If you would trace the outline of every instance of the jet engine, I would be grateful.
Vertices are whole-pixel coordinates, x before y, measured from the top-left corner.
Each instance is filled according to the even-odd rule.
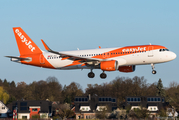
[[[110,60],[112,61],[102,61],[100,64],[100,66],[101,70],[106,71],[113,71],[117,70],[118,64],[118,62],[114,60]]]
[[[127,72],[125,73],[130,72],[134,72],[135,70],[135,65],[130,65],[132,66],[119,66],[118,70],[121,72]]]

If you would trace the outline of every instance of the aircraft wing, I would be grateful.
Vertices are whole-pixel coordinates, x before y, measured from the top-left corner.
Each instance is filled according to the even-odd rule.
[[[63,53],[57,52],[50,49],[42,39],[41,40],[44,46],[47,51],[61,56],[59,57],[62,57],[62,60],[67,59],[75,61],[78,60],[80,62],[89,62],[102,61],[102,59],[93,58],[89,58],[77,56]]]

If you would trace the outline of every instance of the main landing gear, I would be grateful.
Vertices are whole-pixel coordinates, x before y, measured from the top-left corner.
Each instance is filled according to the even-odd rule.
[[[91,72],[88,73],[88,77],[90,78],[94,78],[95,76],[95,75],[92,71],[91,69]],[[100,78],[103,79],[104,79],[108,76],[104,73],[104,70],[103,73],[100,74]]]
[[[103,73],[100,74],[100,76],[103,80],[104,79],[108,76],[104,73],[104,70]]]
[[[152,74],[156,74],[157,73],[156,70],[154,70],[155,67],[153,63],[151,63],[152,70]]]
[[[92,71],[88,73],[88,77],[90,78],[94,78],[95,75]]]

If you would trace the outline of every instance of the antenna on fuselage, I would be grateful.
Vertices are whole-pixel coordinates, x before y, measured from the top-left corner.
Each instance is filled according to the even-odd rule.
[[[148,44],[153,45],[151,43]]]
[[[79,48],[76,49],[79,50]]]

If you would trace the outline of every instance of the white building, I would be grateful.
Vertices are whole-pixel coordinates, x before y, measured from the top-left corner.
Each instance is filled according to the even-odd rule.
[[[11,112],[9,108],[7,108],[5,104],[1,101],[0,102],[0,118],[7,118],[8,117],[8,113]]]

